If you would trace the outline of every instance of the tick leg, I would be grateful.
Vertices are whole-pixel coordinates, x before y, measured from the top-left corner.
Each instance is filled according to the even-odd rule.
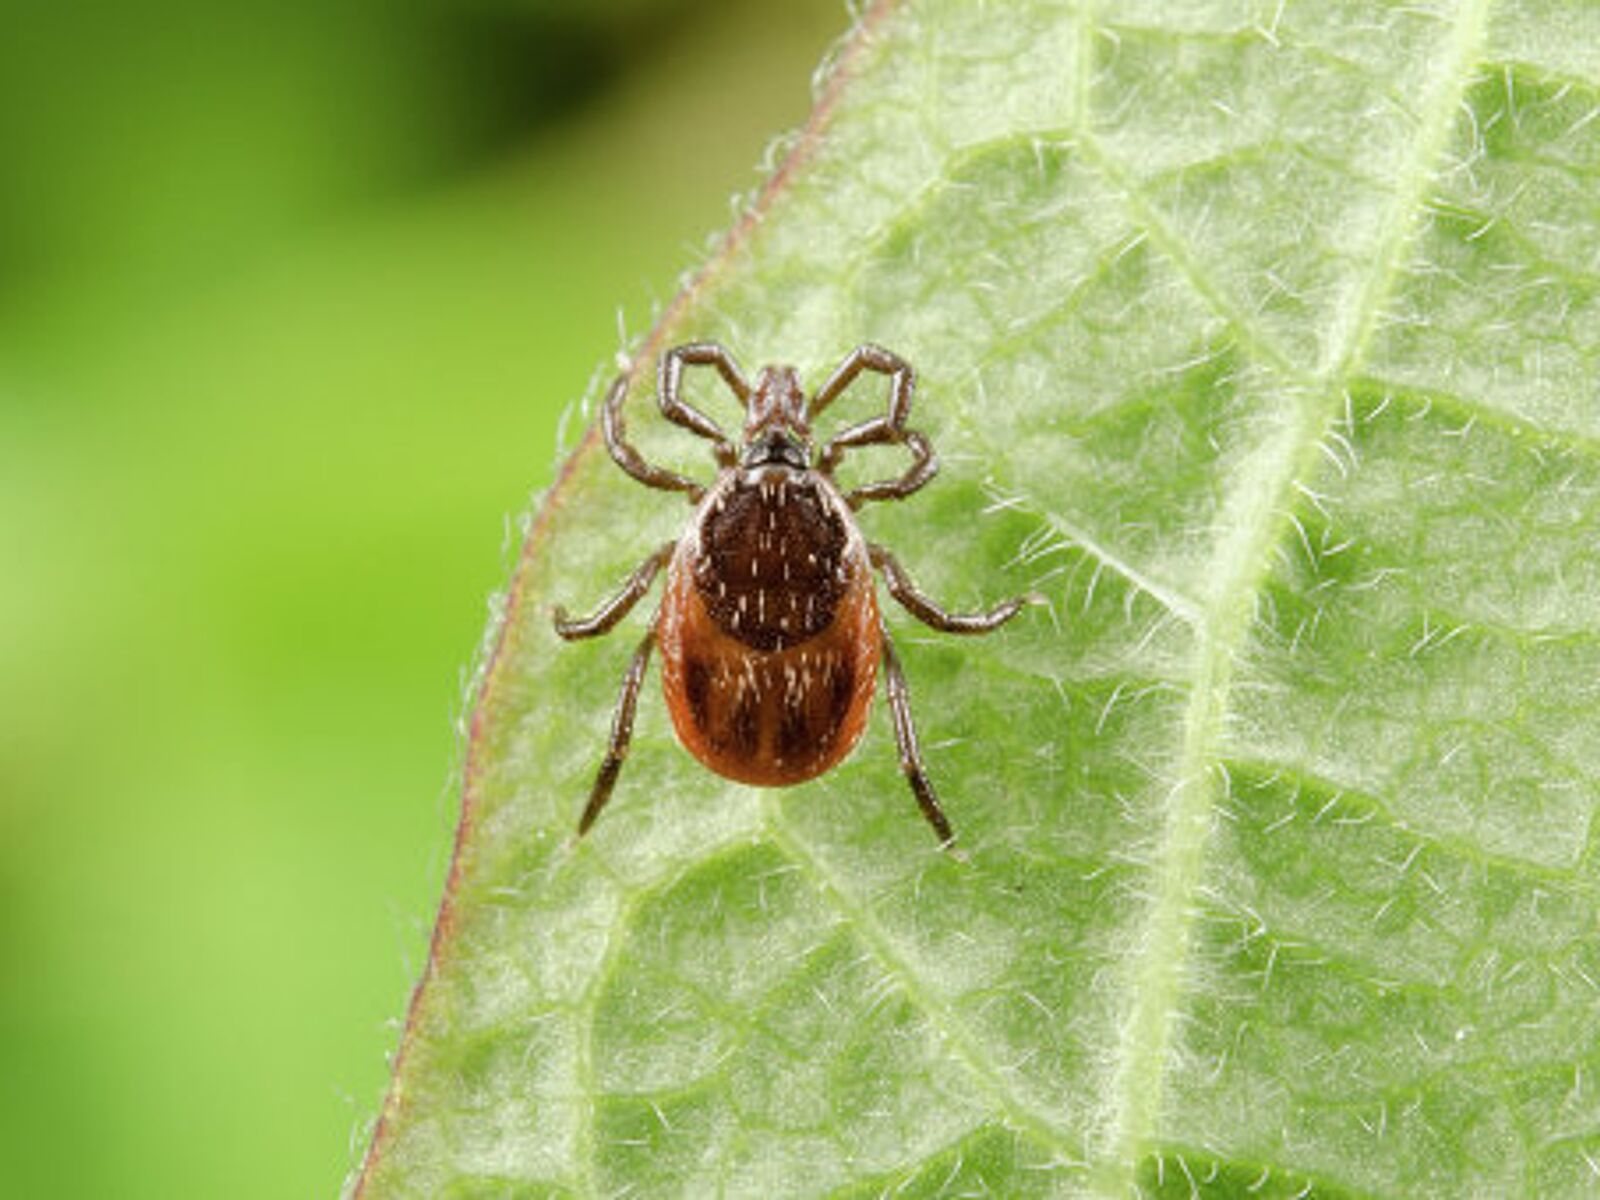
[[[985,612],[966,614],[949,614],[916,586],[894,556],[882,545],[870,544],[868,550],[871,563],[882,572],[889,592],[905,609],[918,619],[936,630],[961,634],[980,634],[990,632],[1010,620],[1028,604],[1038,602],[1040,598],[1034,592],[1011,599]]]
[[[865,370],[887,375],[890,379],[890,398],[887,419],[896,429],[902,428],[909,413],[915,384],[914,371],[905,360],[883,348],[872,344],[863,344],[847,355],[832,375],[814,394],[808,406],[808,421],[812,421]]]
[[[849,448],[878,444],[905,444],[912,453],[913,463],[900,478],[862,485],[845,496],[852,509],[870,500],[899,499],[910,495],[931,480],[938,471],[938,459],[924,435],[905,428],[914,394],[915,378],[910,364],[883,348],[866,344],[853,351],[814,396],[809,406],[808,419],[813,419],[864,371],[873,371],[890,376],[890,395],[887,413],[842,430],[824,445],[816,469],[830,477]]]
[[[647,462],[627,439],[625,421],[622,409],[630,377],[625,372],[612,385],[606,397],[602,411],[602,427],[606,446],[613,460],[630,476],[647,486],[661,490],[686,492],[691,502],[697,502],[705,495],[705,487],[685,476]]]
[[[721,428],[709,417],[681,399],[681,378],[685,365],[706,365],[714,367],[742,404],[747,404],[751,389],[728,351],[717,342],[688,343],[671,349],[660,359],[658,379],[658,402],[663,415],[669,420],[713,442],[714,453],[719,464],[724,467],[734,466],[738,453]]]
[[[627,754],[632,734],[637,701],[655,636],[653,627],[639,645],[625,674],[614,713],[612,731],[607,752],[578,825],[577,835],[581,838],[592,826],[610,797]]]
[[[911,710],[909,692],[891,639],[886,630],[883,637],[883,659],[885,671],[887,698],[891,711],[901,766],[923,814],[938,836],[941,847],[953,850],[954,834],[923,767]]]
[[[674,542],[665,544],[643,561],[635,570],[617,593],[592,615],[585,618],[571,619],[565,609],[558,605],[554,611],[554,623],[557,634],[567,640],[577,640],[605,634],[624,618],[646,593],[658,572],[669,561],[674,549]]]
[[[939,463],[933,448],[924,435],[915,431],[906,430],[898,438],[880,437],[870,441],[900,441],[911,451],[913,458],[912,464],[903,475],[895,479],[878,481],[862,485],[849,491],[844,498],[851,509],[857,509],[866,501],[903,499],[917,491],[938,473]],[[865,440],[854,444],[868,444]]]

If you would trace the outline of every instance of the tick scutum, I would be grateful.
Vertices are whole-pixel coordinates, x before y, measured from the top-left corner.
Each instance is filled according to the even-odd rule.
[[[699,523],[699,552],[694,567],[695,586],[716,626],[744,645],[761,652],[781,650],[817,635],[833,622],[841,598],[857,572],[857,565],[847,559],[849,514],[812,472],[766,467],[749,473],[735,472],[711,495]]]
[[[734,780],[780,786],[815,777],[847,754],[861,734],[875,683],[881,633],[866,550],[839,493],[819,474],[782,461],[782,446],[772,448],[772,461],[727,471],[702,503],[693,526],[674,553],[663,610],[663,682],[678,735],[710,766]]]

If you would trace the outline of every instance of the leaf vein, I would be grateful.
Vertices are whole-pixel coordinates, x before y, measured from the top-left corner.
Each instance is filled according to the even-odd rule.
[[[821,897],[848,921],[865,949],[899,987],[906,999],[924,1016],[1002,1115],[1018,1130],[1026,1132],[1070,1162],[1082,1162],[1082,1148],[1073,1144],[1068,1133],[1016,1095],[998,1066],[989,1060],[970,1031],[916,972],[866,906],[855,901],[824,863],[788,828],[775,797],[770,794],[765,799],[768,833],[773,842],[811,881]]]

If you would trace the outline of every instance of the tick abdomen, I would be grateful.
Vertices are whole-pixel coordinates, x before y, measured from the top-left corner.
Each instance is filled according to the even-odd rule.
[[[729,778],[760,785],[784,785],[815,777],[847,755],[861,735],[875,683],[882,638],[867,555],[836,490],[811,471],[774,468],[729,472],[703,502],[694,525],[677,548],[670,565],[659,630],[666,697],[680,740],[708,765]]]

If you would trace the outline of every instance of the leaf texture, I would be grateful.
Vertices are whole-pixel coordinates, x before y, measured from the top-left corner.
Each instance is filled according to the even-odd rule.
[[[650,412],[653,356],[670,343],[712,336],[747,364],[794,362],[811,381],[866,339],[897,349],[919,368],[917,419],[944,455],[942,477],[908,504],[873,506],[862,519],[937,597],[970,608],[1035,586],[1051,601],[988,639],[956,642],[891,611],[934,776],[972,861],[939,854],[901,779],[885,713],[847,764],[813,785],[765,793],[711,777],[675,745],[653,681],[617,796],[588,840],[567,843],[606,740],[615,690],[648,610],[606,641],[564,646],[550,630],[550,606],[589,607],[686,520],[682,504],[627,482],[589,432],[534,519],[480,679],[457,848],[433,949],[359,1191],[373,1196],[1248,1196],[1587,1195],[1600,1185],[1600,881],[1592,830],[1600,756],[1600,9],[1582,0],[1363,2],[908,0],[866,12],[783,167],[639,353],[630,418],[651,455],[705,471],[704,450]],[[864,386],[852,419],[882,399]]]

